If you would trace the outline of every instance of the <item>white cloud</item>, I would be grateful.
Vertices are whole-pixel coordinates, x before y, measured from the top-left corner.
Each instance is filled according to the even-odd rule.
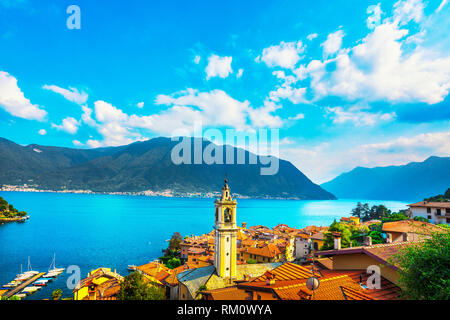
[[[282,42],[278,45],[276,45],[263,49],[262,57],[258,58],[257,57],[257,61],[261,60],[261,61],[265,62],[268,67],[276,67],[278,66],[283,68],[290,69],[294,68],[296,64],[300,59],[300,54],[304,52],[304,48],[302,42],[298,41],[299,42]]]
[[[236,78],[238,78],[242,77],[244,71],[241,67],[241,69],[239,69],[237,75],[236,73]]]
[[[336,58],[323,61],[314,60],[307,67],[308,73],[311,77],[311,86],[318,98],[328,95],[336,95],[350,100],[361,99],[368,101],[385,100],[392,102],[424,102],[430,104],[440,102],[447,96],[450,86],[450,56],[444,56],[433,50],[418,46],[406,53],[402,46],[408,33],[407,29],[401,29],[394,23],[386,22],[377,27],[363,39],[361,43],[352,48],[340,53]],[[325,69],[328,64],[336,65],[330,72]]]
[[[56,129],[64,131],[71,134],[75,134],[77,132],[80,125],[80,122],[75,119],[76,118],[70,117],[64,118],[61,125],[52,124],[52,127],[56,128]]]
[[[351,122],[356,126],[373,126],[381,122],[388,122],[394,120],[396,116],[395,112],[389,113],[384,113],[380,112],[376,113],[372,113],[363,111],[358,107],[353,107],[348,110],[344,110],[342,107],[329,107],[326,109],[329,114],[332,114],[333,122],[337,124],[342,124],[347,122]]]
[[[311,33],[313,34],[309,34],[307,37],[308,40],[311,41],[316,38],[317,38],[318,34],[316,33]]]
[[[137,102],[137,107],[142,109],[144,106],[144,102],[139,102],[138,104]]]
[[[81,142],[77,140],[74,140],[72,141],[73,145],[78,146],[83,146],[83,142],[82,144]]]
[[[202,58],[198,55],[196,55],[194,59],[194,63],[196,64],[200,64],[199,63],[201,59]]]
[[[39,135],[46,135],[47,133],[45,129],[40,129],[38,132]]]
[[[309,101],[305,98],[306,90],[307,89],[303,87],[299,88],[292,87],[299,79],[297,78],[301,76],[299,72],[297,77],[290,75],[286,75],[284,71],[277,70],[272,73],[279,79],[283,81],[281,84],[276,86],[275,90],[272,90],[269,94],[269,99],[275,102],[279,102],[281,98],[282,99],[287,99],[295,104],[304,103],[309,103]],[[294,74],[298,70],[302,68],[297,68],[299,69],[294,70]]]
[[[82,106],[83,113],[81,118],[83,122],[89,125],[90,126],[94,127],[98,124],[92,118],[92,109],[88,107],[85,105],[86,106]]]
[[[246,119],[250,103],[246,101],[241,102],[231,97],[222,90],[213,90],[209,92],[199,92],[198,90],[188,89],[188,90],[179,92],[174,95],[169,96],[165,95],[159,95],[156,99],[156,104],[173,105],[167,114],[154,115],[150,117],[170,117],[172,113],[175,116],[183,116],[185,113],[188,117],[181,123],[188,123],[192,124],[196,121],[202,121],[204,126],[212,125],[213,126],[228,126],[240,129],[246,128]]]
[[[339,30],[335,32],[328,35],[327,40],[320,45],[323,47],[324,56],[328,57],[329,56],[334,54],[340,50],[342,43],[342,38],[343,38],[345,34],[342,30]]]
[[[301,113],[297,114],[297,115],[293,117],[289,117],[288,119],[291,120],[295,120],[293,121],[297,120],[300,120],[305,118],[304,114],[302,113]]]
[[[212,54],[208,59],[208,64],[205,70],[205,71],[207,75],[206,79],[210,79],[211,77],[215,77],[217,76],[221,78],[226,78],[229,74],[233,72],[232,68],[231,67],[232,57],[226,57],[228,56],[223,57],[217,56],[219,55]]]
[[[78,89],[71,87],[67,89],[62,88],[55,85],[44,85],[43,88],[44,89],[52,91],[61,95],[66,99],[72,102],[76,103],[80,105],[85,103],[88,99],[88,94],[83,91],[79,92]]]
[[[96,119],[101,122],[112,122],[123,121],[127,119],[128,117],[123,111],[111,105],[111,104],[101,100],[99,100],[94,103]]]
[[[404,25],[413,20],[414,22],[418,23],[422,20],[424,13],[423,14],[424,6],[422,0],[400,0],[394,4],[394,12],[393,19],[395,24]]]
[[[369,29],[373,29],[380,24],[381,20],[381,16],[383,13],[381,9],[381,4],[379,3],[376,5],[372,5],[367,8],[367,14],[369,14],[368,18],[367,19],[367,26]]]
[[[450,131],[442,131],[419,134],[411,136],[387,137],[386,141],[364,144],[355,143],[353,139],[349,139],[345,137],[339,138],[314,145],[309,145],[293,144],[280,148],[280,152],[281,158],[291,161],[299,169],[316,183],[322,183],[330,180],[343,172],[351,170],[356,167],[360,166],[369,167],[399,165],[403,165],[413,161],[423,161],[430,156],[450,156]],[[316,165],[320,162],[320,166]]]
[[[259,108],[255,109],[251,108],[248,110],[251,121],[254,127],[261,127],[278,128],[282,126],[283,122],[279,116],[274,116],[273,113],[281,107],[271,101],[266,100],[263,106]]]
[[[7,112],[14,116],[30,120],[36,120],[43,121],[47,114],[46,110],[40,109],[40,105],[35,105],[31,103],[29,99],[25,98],[23,93],[17,84],[17,79],[6,72],[0,70],[0,107],[4,109]]]
[[[440,5],[439,6],[436,10],[436,12],[440,12],[445,5],[447,4],[448,0],[442,0]]]
[[[97,148],[102,146],[103,145],[100,141],[96,140],[89,139],[86,143],[89,147],[93,148]]]

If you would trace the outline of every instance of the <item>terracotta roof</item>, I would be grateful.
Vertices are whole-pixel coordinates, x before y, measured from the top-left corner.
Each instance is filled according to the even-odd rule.
[[[401,289],[399,287],[388,280],[382,277],[381,278],[380,285],[380,289],[365,289],[364,292],[368,294],[374,298],[380,300],[388,300],[399,299],[401,293]],[[337,271],[331,270],[322,270],[321,272],[324,277],[330,276],[345,275],[349,276],[352,280],[359,283],[361,280],[362,284],[367,284],[367,280],[370,275],[368,275],[366,270],[341,270]]]
[[[163,280],[163,283],[170,286],[176,286],[179,282],[177,276],[178,272],[177,271],[173,271],[172,274],[171,274]]]
[[[420,207],[445,208],[450,208],[450,202],[436,202],[423,201],[419,202],[407,205],[410,207]]]
[[[323,240],[325,239],[325,235],[324,232],[320,232],[313,234],[311,237],[312,240]]]
[[[147,264],[136,267],[136,269],[149,276],[154,278],[159,282],[160,282],[170,275],[173,271],[162,264],[158,262],[152,262]]]
[[[397,253],[402,249],[409,246],[414,245],[420,242],[410,241],[408,242],[398,242],[383,244],[378,244],[370,246],[362,246],[358,247],[344,248],[339,250],[335,250],[319,251],[314,254],[324,256],[329,256],[345,254],[363,253],[368,255],[382,263],[386,265],[391,267],[396,270],[398,267],[394,265],[389,264],[387,260],[392,256]]]
[[[276,256],[281,253],[280,249],[275,245],[272,244],[268,244],[261,248],[253,247],[251,247],[245,248],[244,252],[245,252],[259,256],[267,257],[272,258]]]
[[[285,263],[270,271],[275,277],[275,281],[288,280],[306,279],[312,276],[311,270],[303,266],[302,266],[288,262]],[[256,281],[266,281],[267,278],[267,274],[263,274],[263,275],[252,281],[258,282]]]
[[[316,263],[321,267],[324,269],[332,270],[333,268],[333,261],[329,258],[322,258],[318,259],[315,259],[315,263]]]
[[[402,221],[388,222],[384,222],[382,231],[387,232],[392,232],[409,233],[426,234],[430,234],[434,232],[440,232],[444,231],[444,229],[436,225],[430,223],[412,220],[400,220]]]
[[[246,300],[249,298],[249,294],[247,293],[243,290],[237,288],[237,286],[233,286],[231,287],[221,288],[213,290],[202,292],[203,295],[211,297],[214,300]]]

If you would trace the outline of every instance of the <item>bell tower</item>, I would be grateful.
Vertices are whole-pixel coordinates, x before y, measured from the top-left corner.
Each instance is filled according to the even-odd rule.
[[[221,197],[215,201],[215,247],[214,264],[216,268],[217,275],[220,277],[232,279],[236,277],[236,245],[238,229],[236,223],[236,211],[237,201],[232,199],[227,179],[225,179]]]

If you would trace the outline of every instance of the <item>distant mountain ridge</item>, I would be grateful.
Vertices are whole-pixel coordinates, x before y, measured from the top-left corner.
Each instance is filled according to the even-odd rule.
[[[261,164],[233,164],[188,164],[174,165],[171,159],[171,150],[178,142],[162,137],[123,146],[92,149],[78,149],[35,145],[22,146],[0,137],[0,185],[35,185],[44,190],[91,190],[95,192],[140,192],[145,190],[160,191],[169,189],[179,193],[210,192],[220,191],[225,173],[228,177],[233,192],[250,197],[270,197],[308,199],[336,199],[333,195],[314,183],[288,161],[279,159],[279,172],[275,175],[260,175]],[[245,158],[249,159],[250,153],[245,150]],[[203,146],[208,145],[210,141],[203,141]],[[238,150],[234,148],[235,158]]]
[[[332,180],[320,185],[335,195],[340,198],[390,200],[419,201],[436,194],[441,194],[450,187],[450,157],[440,157],[432,156],[422,162],[412,162],[405,165],[369,168],[358,167],[346,173],[340,175]]]

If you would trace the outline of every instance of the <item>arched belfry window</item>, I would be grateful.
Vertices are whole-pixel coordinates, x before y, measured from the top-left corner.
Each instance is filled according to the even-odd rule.
[[[215,214],[215,220],[218,221],[219,219],[219,209],[220,208],[216,207]]]
[[[232,216],[232,210],[230,208],[226,208],[224,214],[224,222],[231,222]]]

